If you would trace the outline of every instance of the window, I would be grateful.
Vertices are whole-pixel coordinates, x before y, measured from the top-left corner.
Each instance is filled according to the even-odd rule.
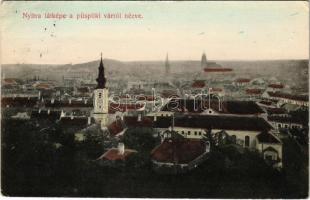
[[[199,134],[201,137],[201,132],[199,130]]]
[[[190,135],[190,131],[188,131],[188,135]]]
[[[245,136],[245,147],[249,147],[250,139],[250,137],[249,136]]]
[[[98,94],[100,99],[102,97],[102,93],[101,93]]]
[[[232,135],[231,137],[232,139],[232,143],[235,144],[236,144],[236,135]]]
[[[183,134],[181,135],[184,135],[184,131],[180,132]]]
[[[194,134],[197,135],[197,132],[195,130]]]
[[[281,128],[281,124],[278,124],[278,127]]]

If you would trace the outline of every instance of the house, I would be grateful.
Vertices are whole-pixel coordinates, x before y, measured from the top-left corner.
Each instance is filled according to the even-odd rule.
[[[285,129],[293,128],[297,128],[300,129],[304,127],[303,123],[299,121],[299,120],[288,115],[280,116],[274,115],[270,115],[272,116],[268,116],[267,120],[271,123],[276,130]]]
[[[263,132],[256,136],[256,149],[257,149],[259,153],[261,153],[266,162],[278,168],[282,168],[282,142],[276,136],[271,133],[265,132]]]
[[[207,130],[211,130],[212,134],[214,134],[221,131],[225,131],[228,135],[235,139],[238,144],[244,147],[251,148],[255,148],[255,137],[263,131],[269,131],[274,128],[264,119],[260,117],[238,116],[232,116],[210,115],[183,115],[185,116],[174,118],[174,125],[173,129],[179,134],[185,138],[194,139],[203,139],[205,136]]]
[[[267,91],[261,96],[268,99],[278,100],[280,102],[277,104],[287,104],[285,103],[292,104],[301,106],[305,106],[309,107],[309,97],[306,95],[297,95],[280,92],[273,92]]]
[[[184,172],[196,168],[199,164],[205,160],[210,150],[210,143],[195,139],[173,138],[167,138],[159,145],[152,150],[151,154],[151,158],[153,165],[153,167],[156,171],[164,173],[175,173]]]
[[[18,112],[17,114],[11,117],[11,118],[16,119],[25,120],[29,120],[30,118],[30,117],[27,112]]]

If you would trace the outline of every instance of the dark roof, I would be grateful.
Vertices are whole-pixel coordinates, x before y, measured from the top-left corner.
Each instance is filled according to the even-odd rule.
[[[209,129],[232,130],[236,130],[257,131],[264,131],[272,129],[272,126],[262,118],[258,117],[240,117],[232,116],[212,115],[185,115],[185,116],[177,118],[175,118],[175,126],[183,127],[196,128]]]
[[[211,108],[216,111],[220,113],[229,114],[241,114],[245,115],[250,114],[260,114],[265,112],[253,101],[226,101],[222,102],[221,111],[219,109],[219,101],[217,100],[212,99],[210,103]],[[176,99],[171,99],[162,109],[162,111],[184,112],[196,113],[200,113],[207,109],[208,109],[209,105],[208,104],[209,100],[188,99],[184,99],[174,98]]]
[[[271,101],[267,101],[263,100],[258,102],[261,104],[263,104],[268,106],[272,105],[273,102]]]
[[[61,125],[66,126],[74,126],[83,128],[88,126],[88,117],[72,117],[74,118],[68,117],[62,117],[59,122]],[[91,123],[95,122],[94,121],[93,117],[92,119],[91,117]]]
[[[200,140],[180,139],[167,139],[163,141],[164,142],[152,150],[151,154],[151,158],[154,160],[159,162],[170,163],[184,164],[188,163],[192,161],[205,152],[205,146],[204,142]]]
[[[268,121],[270,121],[282,123],[293,123],[302,124],[302,121],[301,123],[300,119],[289,116],[281,117],[283,116],[269,116],[267,117]]]
[[[71,104],[69,100],[54,100],[54,102],[53,102],[50,100],[45,100],[44,103],[45,103],[45,107],[57,108],[64,107],[93,107],[93,102],[90,100],[88,100],[85,104],[85,101],[81,101],[73,100],[72,99]]]
[[[230,68],[224,68],[220,67],[210,68],[207,67],[203,69],[205,70],[203,71],[208,72],[229,72],[234,71]]]
[[[36,97],[3,97],[1,101],[2,108],[3,107],[9,106],[12,107],[33,107],[37,104],[38,100],[38,98]]]
[[[38,119],[46,119],[54,121],[58,120],[60,118],[61,112],[59,111],[49,111],[49,112],[46,110],[35,110],[31,112],[31,118]]]
[[[268,114],[268,115],[281,114],[287,114],[287,113],[286,109],[282,108],[267,108],[266,110]]]
[[[125,116],[124,118],[124,122],[127,127],[144,127],[163,128],[167,128],[170,126],[171,126],[172,121],[172,117],[164,116],[157,116],[155,122],[155,117],[151,116],[148,116],[142,117],[141,121],[138,121],[138,117],[136,116]]]
[[[262,143],[280,143],[280,141],[271,134],[267,132],[263,132],[261,133],[256,136],[259,142]]]
[[[299,101],[308,101],[309,99],[310,98],[306,95],[294,95],[286,93],[278,92],[268,92],[268,95],[272,97],[282,98],[287,99]]]

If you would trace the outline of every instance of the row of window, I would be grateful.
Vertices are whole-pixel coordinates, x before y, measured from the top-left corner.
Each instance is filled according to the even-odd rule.
[[[194,130],[193,135],[197,136],[197,135],[201,136],[204,134],[200,131],[195,131]],[[188,132],[182,131],[180,133],[185,136],[186,135],[192,135],[191,131],[186,131]],[[179,133],[179,131],[175,131],[178,133]]]

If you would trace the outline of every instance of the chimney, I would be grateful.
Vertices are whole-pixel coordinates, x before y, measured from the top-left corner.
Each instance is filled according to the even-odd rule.
[[[155,113],[154,117],[154,121],[157,121],[157,115]]]
[[[137,121],[141,122],[141,114],[138,114],[138,120]]]
[[[50,109],[48,109],[47,113],[49,116],[50,113]]]
[[[65,116],[65,112],[62,110],[61,109],[61,113],[60,117],[64,117]]]
[[[71,104],[72,100],[70,98],[69,100],[69,104]]]
[[[55,99],[53,97],[51,100],[51,104],[54,104]]]
[[[38,113],[41,113],[41,109],[39,109]]]
[[[124,143],[118,143],[118,152],[121,156],[122,155],[125,153],[125,147]]]
[[[87,124],[90,125],[91,123],[91,117],[88,117],[88,121]]]

